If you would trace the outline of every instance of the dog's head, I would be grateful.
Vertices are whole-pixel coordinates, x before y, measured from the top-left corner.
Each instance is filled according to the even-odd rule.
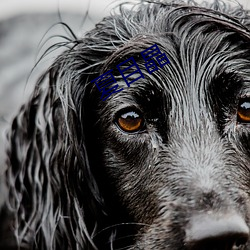
[[[21,192],[28,207],[22,202],[17,205],[19,219],[28,222],[30,227],[37,230],[43,241],[43,246],[56,245],[65,236],[65,246],[79,245],[85,249],[94,249],[94,244],[103,249],[155,249],[250,249],[247,245],[250,221],[249,171],[250,149],[250,46],[249,17],[242,9],[226,9],[216,1],[210,9],[180,4],[147,3],[138,5],[129,11],[122,8],[121,13],[105,19],[83,38],[75,41],[73,47],[58,58],[47,74],[49,82],[43,78],[33,98],[24,110],[23,117],[36,117],[23,124],[17,119],[13,123],[12,147],[10,155],[11,174],[26,173],[17,178],[11,189],[18,199]],[[165,53],[170,62],[154,72],[148,72],[141,52],[156,44],[161,52]],[[111,69],[116,82],[107,87],[107,91],[117,84],[120,88],[105,98],[92,81]],[[131,80],[139,78],[128,86],[121,72],[126,66],[116,67],[133,56],[141,72],[131,75]],[[39,196],[43,204],[38,220],[33,213],[38,206]],[[27,125],[27,131],[17,140],[17,135]],[[21,154],[12,149],[18,145],[24,149]],[[21,221],[20,225],[27,240],[27,230]],[[15,167],[16,162],[26,162],[20,167]],[[37,179],[32,187],[32,172]],[[47,199],[54,198],[52,209]],[[56,238],[45,231],[49,232],[56,230]],[[24,190],[33,192],[33,200]],[[38,160],[40,172],[34,167]],[[30,147],[36,148],[31,156]],[[24,152],[30,155],[24,160]],[[134,73],[130,68],[126,74]],[[28,212],[22,212],[26,206]]]

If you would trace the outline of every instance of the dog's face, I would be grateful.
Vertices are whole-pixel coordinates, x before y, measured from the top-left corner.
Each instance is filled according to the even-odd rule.
[[[155,38],[150,35],[144,39],[151,45],[156,41],[162,52],[168,56],[170,63],[152,74],[143,69],[143,61],[138,55],[142,48],[138,48],[135,53],[136,37],[132,38],[135,45],[131,45],[131,53],[127,52],[126,57],[134,56],[146,76],[127,87],[122,77],[117,74],[118,83],[124,90],[114,94],[104,101],[98,100],[98,114],[94,130],[97,135],[95,147],[99,142],[97,153],[101,155],[101,165],[108,177],[106,185],[110,183],[118,195],[118,199],[133,219],[127,222],[139,223],[136,232],[131,234],[135,239],[129,249],[241,249],[248,240],[248,227],[250,223],[250,203],[249,190],[250,170],[249,166],[250,146],[250,70],[249,37],[230,29],[224,21],[217,22],[209,17],[186,13],[175,23],[166,25],[167,33],[163,32]],[[116,64],[126,59],[122,57]],[[116,67],[112,63],[108,69]]]
[[[9,230],[0,235],[4,249],[17,249],[16,245],[23,249],[75,249],[94,250],[98,249],[183,250],[250,250],[249,236],[250,216],[250,64],[250,17],[241,8],[231,9],[215,1],[211,9],[176,4],[142,3],[128,11],[121,8],[121,13],[105,19],[83,38],[72,41],[73,45],[60,56],[40,80],[30,101],[26,103],[14,120],[9,136],[10,144],[7,163],[9,167],[6,174],[12,215],[11,222],[2,215]],[[150,73],[145,69],[145,62],[139,53],[156,44],[171,62]],[[98,89],[92,81],[111,69],[119,87],[123,89],[102,100]],[[116,66],[132,57],[134,58],[144,77],[127,86]],[[126,72],[132,80],[138,77],[131,69]],[[16,239],[10,240],[9,235],[14,235]]]

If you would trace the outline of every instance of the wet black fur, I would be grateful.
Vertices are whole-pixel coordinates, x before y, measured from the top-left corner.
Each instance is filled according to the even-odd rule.
[[[237,123],[237,110],[239,99],[250,94],[250,21],[248,13],[239,6],[233,7],[218,1],[198,7],[191,1],[187,3],[178,1],[169,4],[151,3],[138,4],[131,9],[121,7],[120,12],[105,19],[83,37],[70,42],[70,47],[58,58],[39,81],[31,99],[22,108],[14,120],[9,134],[8,167],[6,176],[9,193],[3,218],[10,214],[8,228],[2,234],[4,249],[13,244],[23,249],[102,249],[121,249],[170,250],[185,249],[185,229],[192,215],[209,211],[221,213],[237,211],[250,226],[250,183],[249,159],[250,155],[250,124]],[[111,96],[105,101],[100,100],[101,94],[91,81],[131,56],[135,58],[146,78],[137,81],[128,88],[119,74],[114,71],[119,84],[124,90]],[[122,132],[115,123],[117,114],[124,108],[139,111],[145,119],[145,129],[139,133],[129,134]],[[162,52],[167,53],[170,63],[151,75],[146,72],[140,52],[156,43]]]

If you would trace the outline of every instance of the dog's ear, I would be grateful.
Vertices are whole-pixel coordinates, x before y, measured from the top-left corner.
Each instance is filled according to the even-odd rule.
[[[95,231],[102,221],[108,220],[104,210],[104,202],[93,173],[89,157],[89,145],[93,128],[90,116],[95,116],[99,101],[101,96],[92,80],[100,76],[103,72],[106,61],[124,42],[116,33],[115,23],[108,17],[83,38],[78,40],[75,36],[69,43],[66,50],[58,57],[50,68],[44,74],[37,83],[32,96],[28,102],[22,106],[19,113],[15,118],[8,136],[9,142],[6,177],[6,181],[9,192],[6,204],[12,215],[13,233],[19,246],[30,248],[34,246],[39,249],[80,249],[95,249],[92,238]],[[61,45],[56,44],[55,48]]]
[[[87,124],[86,114],[89,112],[83,104],[89,94],[87,74],[79,72],[72,68],[71,56],[67,53],[60,57],[38,82],[29,102],[22,106],[20,111],[13,121],[12,128],[8,135],[10,144],[8,151],[6,178],[9,191],[9,198],[6,204],[13,217],[13,232],[16,238],[18,246],[30,248],[34,246],[39,249],[65,249],[95,249],[91,236],[96,225],[94,219],[86,224],[85,218],[96,218],[97,209],[103,205],[96,182],[92,174],[85,141]],[[81,69],[87,66],[81,65]]]

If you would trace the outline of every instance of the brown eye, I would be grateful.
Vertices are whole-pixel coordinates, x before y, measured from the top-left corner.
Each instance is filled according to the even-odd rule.
[[[237,121],[239,122],[246,123],[250,123],[250,98],[245,99],[241,100],[238,106],[237,117]]]
[[[118,116],[117,123],[117,124],[123,131],[131,133],[136,132],[140,130],[144,127],[144,120],[140,114],[134,111],[131,111],[122,113]]]

